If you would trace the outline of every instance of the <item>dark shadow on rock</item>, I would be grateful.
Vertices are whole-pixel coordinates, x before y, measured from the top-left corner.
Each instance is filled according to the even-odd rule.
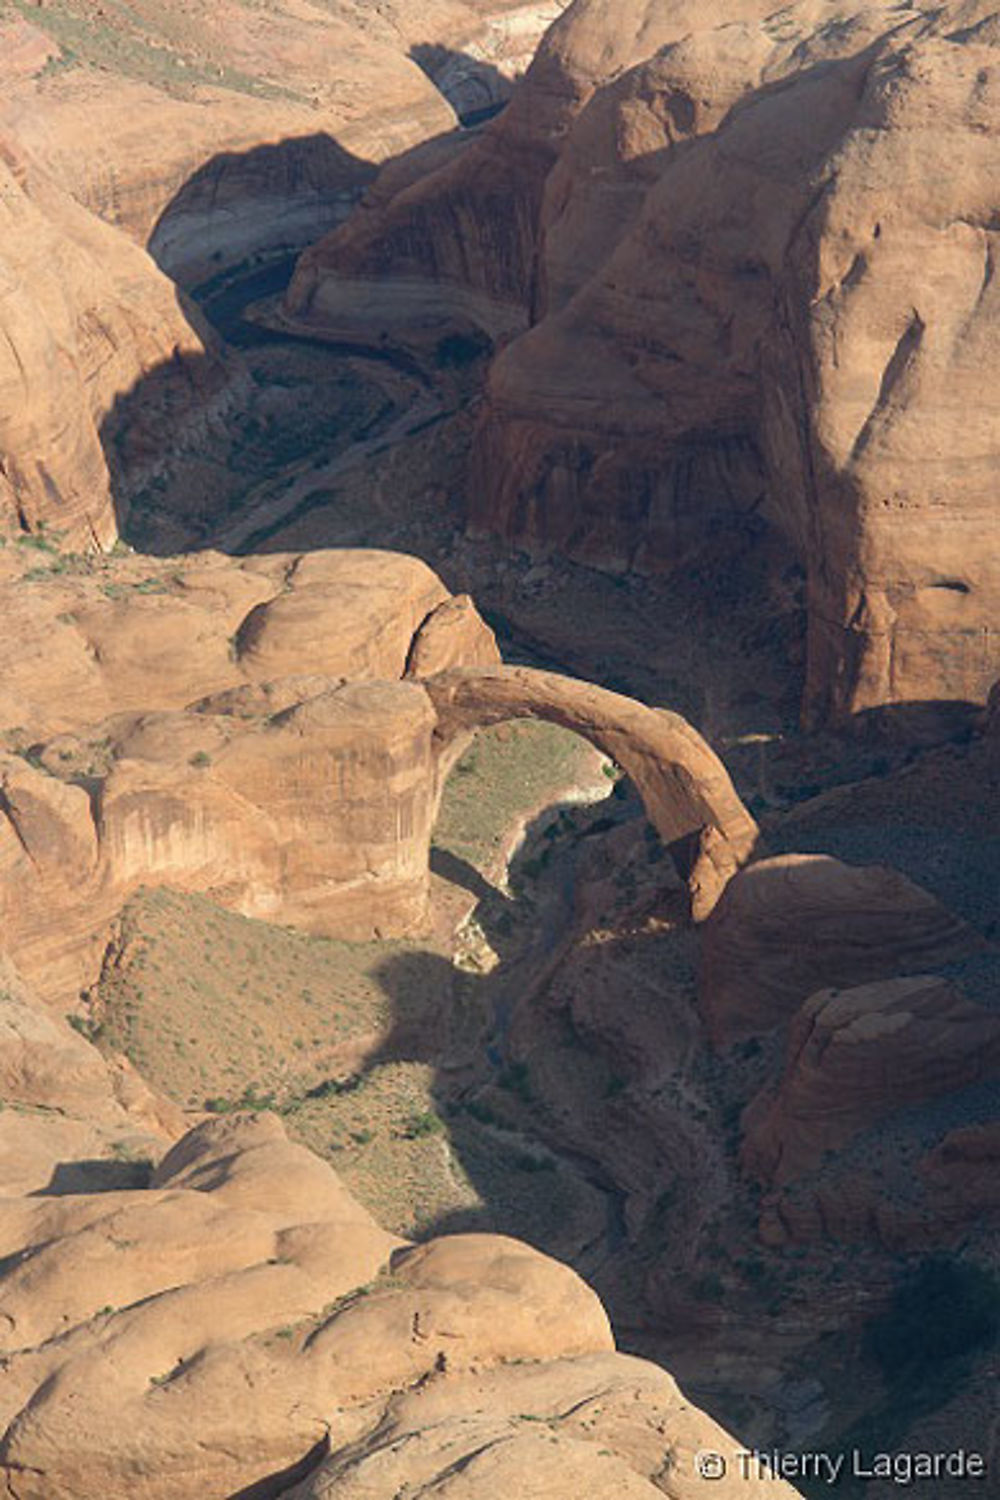
[[[138,550],[161,556],[226,543],[214,534],[242,493],[231,450],[240,443],[255,389],[268,384],[254,364],[268,356],[288,362],[298,350],[305,365],[300,377],[281,375],[286,384],[310,388],[317,369],[330,381],[357,379],[348,360],[361,359],[375,372],[389,368],[412,386],[404,401],[412,405],[431,384],[423,362],[373,326],[370,338],[335,342],[292,329],[277,329],[245,315],[251,304],[281,297],[292,278],[299,253],[344,223],[381,171],[401,170],[404,178],[420,174],[423,157],[448,136],[426,141],[378,165],[355,156],[327,134],[318,134],[213,157],[193,175],[161,213],[147,246],[162,270],[175,281],[179,307],[205,346],[205,355],[180,353],[152,367],[107,411],[100,428],[120,534]],[[302,411],[293,410],[291,435],[272,419],[274,450],[247,478],[245,488],[267,475],[269,457],[275,471],[313,457],[318,469],[330,418],[319,401],[315,424],[320,433],[312,450]],[[256,534],[234,551],[267,550],[268,534],[259,542]],[[406,408],[398,405],[382,414],[386,426]]]
[[[430,868],[432,873],[475,896],[480,901],[491,901],[496,899],[499,894],[472,864],[446,849],[433,844],[430,855]]]
[[[223,270],[280,254],[296,254],[344,221],[378,172],[378,166],[353,154],[324,131],[238,152],[220,152],[196,171],[162,211],[148,241],[148,251],[166,275],[183,287],[194,288]]]
[[[122,1160],[98,1158],[56,1163],[47,1186],[32,1193],[30,1197],[42,1197],[114,1192],[148,1188],[152,1173],[152,1162],[147,1159]]]
[[[298,1461],[279,1472],[252,1483],[231,1496],[227,1500],[276,1500],[286,1495],[291,1487],[302,1483],[321,1466],[329,1456],[331,1450],[329,1434],[321,1439]]]
[[[498,114],[505,108],[513,92],[513,83],[492,64],[443,45],[422,42],[411,47],[409,55],[431,81],[454,110],[463,127],[469,128],[484,123]]]

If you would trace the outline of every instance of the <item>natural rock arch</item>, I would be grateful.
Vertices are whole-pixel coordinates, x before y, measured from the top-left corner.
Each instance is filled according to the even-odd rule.
[[[518,666],[450,668],[422,681],[436,711],[439,779],[442,783],[469,731],[511,719],[539,719],[556,723],[583,736],[620,765],[637,788],[649,818],[674,855],[690,890],[692,915],[697,922],[709,916],[730,878],[753,854],[758,836],[758,827],[737,794],[723,763],[701,736],[683,717],[579,680]]]

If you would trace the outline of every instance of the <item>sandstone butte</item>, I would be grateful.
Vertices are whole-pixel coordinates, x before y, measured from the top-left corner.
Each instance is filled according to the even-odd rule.
[[[471,527],[539,553],[555,550],[615,570],[670,572],[729,535],[734,562],[762,527],[807,570],[809,632],[805,714],[811,722],[904,702],[982,701],[1000,666],[994,628],[998,582],[993,497],[1000,444],[995,387],[997,297],[993,268],[999,153],[996,15],[987,0],[900,6],[808,0],[793,4],[578,0],[551,29],[507,112],[470,148],[414,183],[388,174],[365,210],[303,257],[288,299],[292,312],[317,326],[349,327],[353,309],[378,320],[372,287],[388,282],[381,316],[390,332],[462,316],[508,342],[491,369],[469,483]]]
[[[150,882],[205,892],[245,914],[341,937],[392,936],[421,930],[427,915],[430,839],[445,776],[476,727],[512,718],[541,717],[574,729],[617,760],[633,778],[661,835],[678,853],[696,918],[707,916],[730,877],[754,850],[757,830],[714,752],[681,717],[558,675],[500,666],[495,641],[468,599],[452,598],[426,564],[399,554],[348,551],[231,562],[206,554],[178,571],[144,575],[164,591],[97,599],[89,577],[7,585],[11,616],[18,628],[0,713],[27,718],[26,750],[1,757],[0,885],[6,949],[24,979],[49,1001],[66,1004],[95,976],[111,920],[132,892]]]
[[[996,1146],[993,1124],[949,1129],[933,1113],[934,1102],[994,1083],[1000,1072],[1000,1027],[980,970],[984,961],[995,965],[995,949],[976,929],[898,871],[884,865],[852,866],[826,855],[784,855],[761,859],[733,877],[701,933],[700,1006],[717,1051],[775,1046],[768,1078],[749,1098],[740,1121],[742,1167],[764,1189],[759,1226],[763,1242],[775,1245],[835,1240],[879,1245],[896,1251],[937,1246],[978,1221],[993,1203],[985,1172]],[[966,994],[967,983],[985,1002]]]
[[[809,998],[790,1023],[784,1073],[776,1088],[755,1098],[744,1116],[744,1162],[753,1175],[779,1186],[821,1163],[826,1152],[837,1152],[868,1127],[910,1105],[926,1102],[1000,1073],[1000,1017],[966,999],[955,985],[931,975],[886,980],[845,990],[824,990]]]

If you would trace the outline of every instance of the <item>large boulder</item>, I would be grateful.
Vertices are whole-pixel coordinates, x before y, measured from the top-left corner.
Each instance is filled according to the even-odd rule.
[[[763,1091],[744,1113],[743,1161],[749,1171],[770,1185],[781,1185],[819,1165],[827,1154],[842,1150],[853,1138],[882,1119],[995,1076],[1000,1069],[1000,1017],[968,1001],[954,985],[931,975],[882,981],[845,990],[826,990],[809,998],[789,1026],[783,1075],[775,1088]]]
[[[513,1240],[491,1235],[460,1236],[407,1248],[379,1229],[323,1162],[287,1140],[276,1116],[242,1116],[205,1123],[184,1137],[159,1164],[148,1190],[0,1200],[0,1252],[8,1262],[0,1340],[7,1352],[0,1401],[0,1472],[21,1500],[93,1500],[127,1492],[137,1500],[220,1500],[237,1493],[282,1495],[305,1477],[298,1494],[391,1497],[404,1485],[440,1479],[454,1495],[485,1496],[514,1476],[537,1496],[568,1494],[568,1480],[638,1498],[660,1493],[653,1476],[669,1472],[670,1493],[687,1500],[699,1493],[695,1454],[704,1447],[735,1455],[739,1445],[683,1399],[669,1375],[614,1353],[608,1320],[597,1297],[570,1269]],[[736,1466],[724,1495],[763,1497],[764,1480],[741,1480]],[[766,1493],[791,1497],[785,1485],[766,1483]]]
[[[703,933],[699,1000],[713,1040],[721,1046],[770,1031],[793,1018],[809,995],[831,986],[849,987],[928,970],[970,956],[985,945],[979,934],[927,892],[888,866],[853,867],[826,855],[785,855],[759,861],[732,879]]]

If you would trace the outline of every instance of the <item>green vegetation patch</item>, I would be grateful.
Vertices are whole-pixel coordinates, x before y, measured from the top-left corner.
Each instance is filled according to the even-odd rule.
[[[49,76],[78,64],[101,68],[183,96],[198,87],[215,87],[260,98],[303,99],[302,95],[278,83],[255,77],[229,65],[210,29],[199,24],[197,17],[185,12],[176,13],[160,0],[104,0],[99,8],[89,0],[49,0],[43,9],[30,0],[8,0],[9,5],[60,44],[60,57],[49,62],[39,76]]]
[[[593,747],[572,732],[550,723],[523,722],[499,725],[481,732],[454,769],[446,786],[434,839],[436,848],[471,864],[489,878],[498,874],[509,832],[539,809],[558,800],[586,778],[588,762],[593,760]]]
[[[250,1106],[252,1098],[284,1104],[351,1064],[345,1061],[393,1032],[407,1012],[433,1003],[416,982],[405,994],[387,994],[378,971],[392,956],[407,952],[406,943],[350,944],[315,937],[227,912],[205,897],[164,890],[145,890],[130,901],[122,915],[119,952],[102,977],[94,1010],[103,1045],[127,1053],[150,1080],[188,1108]]]

